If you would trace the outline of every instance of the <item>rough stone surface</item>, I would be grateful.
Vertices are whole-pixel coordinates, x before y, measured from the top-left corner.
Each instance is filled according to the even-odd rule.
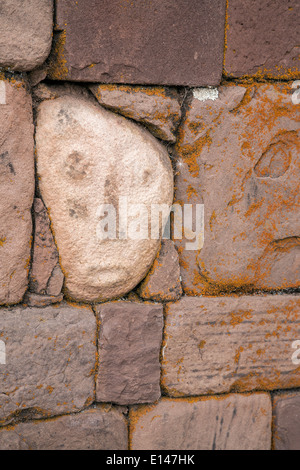
[[[228,7],[227,40],[227,46],[225,56],[225,73],[232,77],[251,76],[274,78],[285,78],[290,79],[300,77],[300,62],[299,58],[300,48],[300,32],[299,28],[300,16],[300,5],[298,0],[290,0],[286,1],[276,0],[265,2],[258,0],[229,0]]]
[[[27,291],[24,297],[23,303],[27,306],[32,307],[40,307],[40,308],[48,306],[59,303],[63,301],[63,295],[61,294],[56,296],[35,294],[29,291]]]
[[[150,271],[147,275],[145,279],[141,284],[139,288],[139,295],[144,299],[159,301],[174,301],[179,299],[182,294],[182,289],[180,279],[180,270],[178,254],[173,242],[170,240],[163,240],[161,248],[159,253]]]
[[[145,87],[133,86],[105,85],[93,85],[89,87],[101,105],[124,116],[140,122],[148,128],[154,136],[160,139],[174,143],[176,142],[176,138],[175,133],[178,127],[181,115],[180,97],[176,90],[159,87]]]
[[[1,19],[0,42],[0,67],[4,67],[16,71],[30,71],[43,63],[49,55],[52,41],[53,13],[53,0],[26,0],[26,2],[21,2],[18,0],[1,0]]]
[[[186,249],[187,238],[176,242],[180,257],[182,281],[185,292],[191,295],[207,293],[215,294],[237,290],[248,292],[254,289],[280,289],[300,286],[300,213],[299,178],[300,174],[299,155],[299,107],[293,104],[291,83],[279,84],[257,84],[234,86],[228,84],[208,93],[196,90],[190,102],[184,122],[179,132],[179,140],[176,148],[177,168],[175,201],[184,204],[204,204],[204,246],[199,245],[200,250],[190,251]]]
[[[87,88],[76,84],[66,82],[62,83],[56,83],[54,84],[50,82],[44,83],[38,83],[33,89],[33,95],[35,103],[39,103],[45,100],[51,100],[71,95],[75,97],[80,97],[92,100],[91,99],[91,94]],[[95,97],[95,102],[97,102],[96,99]]]
[[[60,258],[60,263],[65,275],[65,290],[68,296],[76,300],[99,301],[121,296],[133,289],[144,277],[152,264],[159,248],[160,239],[150,239],[149,217],[152,204],[164,204],[170,208],[173,198],[173,173],[169,157],[164,147],[150,134],[133,123],[85,99],[66,96],[61,98],[42,102],[39,109],[36,139],[37,145],[37,168],[40,180],[40,188],[43,199],[48,209]],[[114,213],[111,222],[105,211],[106,203],[115,211],[118,220],[114,229]],[[159,228],[158,217],[151,229]],[[126,211],[129,219],[119,224],[119,220],[126,217]],[[164,214],[163,221],[164,225],[169,214]],[[107,228],[111,233],[102,234]],[[123,208],[127,201],[127,210]]]
[[[161,305],[154,304],[127,302],[121,301],[98,305],[96,311],[100,325],[99,342],[99,360],[98,375],[96,387],[96,400],[102,402],[111,402],[123,405],[154,402],[160,398],[160,365],[159,360],[163,327],[163,309]]]
[[[185,297],[176,303],[167,305],[166,312],[165,341],[163,350],[162,383],[165,391],[172,396],[189,396],[236,391],[242,392],[256,390],[273,390],[300,387],[300,367],[293,364],[292,358],[293,352],[292,343],[300,337],[300,295],[269,295],[259,296],[204,298]]]
[[[157,405],[144,407],[130,412],[131,429],[131,449],[136,450],[216,450],[271,450],[271,431],[272,411],[270,397],[266,394],[255,394],[248,396],[234,394],[223,397],[213,397],[205,399],[179,400],[162,399]]]
[[[21,301],[28,285],[28,272],[30,260],[30,250],[32,230],[31,209],[34,193],[34,154],[32,106],[31,98],[25,87],[25,83],[17,79],[9,81],[0,75],[0,111],[1,115],[0,128],[0,304],[13,304]]]
[[[0,424],[9,423],[14,416],[23,416],[40,417],[60,414],[80,410],[94,399],[94,379],[93,372],[95,367],[96,351],[95,343],[96,327],[96,321],[93,313],[90,309],[81,307],[72,307],[67,304],[62,304],[56,307],[47,307],[42,310],[38,308],[23,308],[19,307],[0,310],[0,339],[5,342],[6,350],[6,364],[0,366]]]
[[[78,414],[68,415],[44,421],[27,422],[21,423],[11,428],[0,430],[0,450],[126,450],[128,441],[126,421],[122,413],[112,408],[101,406]]]
[[[37,197],[34,201],[34,212],[35,222],[34,239],[32,264],[30,272],[30,290],[34,293],[55,296],[60,296],[63,285],[64,276],[59,265],[59,257],[50,226],[50,220],[46,209],[41,199]]]
[[[100,3],[94,0],[78,0],[75,5],[67,0],[60,0],[57,4],[56,16],[58,36],[50,66],[50,77],[54,79],[64,79],[105,83],[149,84],[164,85],[188,85],[192,86],[217,85],[221,81],[224,43],[225,9],[225,0],[190,0],[188,6],[185,0],[159,0],[132,2],[121,0],[104,0]]]
[[[291,392],[289,393],[283,393],[275,397],[274,402],[274,446],[275,450],[300,450],[300,392]]]

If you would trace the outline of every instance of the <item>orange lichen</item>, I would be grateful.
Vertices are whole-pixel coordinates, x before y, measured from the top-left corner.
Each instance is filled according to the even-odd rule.
[[[66,30],[56,34],[58,35],[54,41],[53,49],[50,56],[48,68],[48,78],[55,80],[66,80],[68,76],[69,71],[67,65],[67,61],[65,55],[66,34]]]

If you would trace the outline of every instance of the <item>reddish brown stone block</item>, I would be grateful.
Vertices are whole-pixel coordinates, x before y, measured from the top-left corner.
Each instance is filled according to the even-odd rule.
[[[100,402],[111,402],[123,405],[154,402],[160,398],[160,367],[159,358],[162,339],[163,319],[163,309],[161,305],[146,303],[138,303],[121,301],[103,304],[96,307],[97,315],[100,329],[99,336],[99,364],[96,389],[96,399]]]
[[[54,48],[54,53],[50,62],[49,78],[106,83],[185,85],[193,86],[216,85],[220,83],[222,72],[225,20],[225,0],[190,0],[187,4],[187,0],[157,0],[133,2],[125,0],[79,0],[75,2],[61,0],[56,3],[56,28],[60,33]]]
[[[184,122],[179,131],[179,139],[176,147],[177,167],[175,200],[182,204],[204,204],[204,244],[201,249],[192,251],[186,249],[186,239],[176,241],[180,258],[182,279],[184,291],[190,295],[225,292],[240,290],[247,292],[257,289],[273,289],[296,288],[300,286],[300,218],[299,181],[300,177],[299,114],[298,105],[293,104],[291,83],[279,84],[256,84],[250,85],[225,85],[216,90],[195,90],[190,102]]]
[[[180,271],[178,254],[173,242],[170,240],[164,240],[162,243],[161,249],[149,273],[139,287],[139,294],[143,299],[159,301],[174,301],[179,299],[182,294],[182,289],[180,279]]]
[[[274,401],[274,446],[275,450],[300,450],[300,392],[291,392],[289,393],[285,393],[275,396]]]
[[[298,0],[275,0],[264,2],[257,0],[229,0],[228,4],[227,27],[227,45],[225,55],[225,73],[231,77],[253,76],[260,78],[280,78],[291,79],[300,77],[300,31],[299,27],[300,17],[300,5]]]

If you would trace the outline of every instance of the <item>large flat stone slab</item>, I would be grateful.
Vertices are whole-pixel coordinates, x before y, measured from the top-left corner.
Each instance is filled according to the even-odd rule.
[[[175,200],[182,204],[193,204],[195,219],[196,204],[204,204],[204,244],[191,251],[186,247],[187,238],[176,242],[179,251],[183,286],[186,293],[192,295],[239,291],[245,293],[258,289],[275,289],[296,288],[300,286],[300,214],[299,184],[300,170],[299,110],[292,100],[292,82],[271,84],[234,85],[230,83],[217,89],[195,90],[191,98],[183,125],[179,131],[179,139],[176,147],[177,169],[175,185],[176,189]]]
[[[106,83],[185,85],[193,86],[216,85],[221,81],[224,44],[225,14],[225,0],[190,0],[188,4],[185,0],[159,0],[132,2],[121,0],[106,0],[99,2],[92,0],[79,0],[75,3],[67,0],[59,0],[56,7],[56,28],[61,32],[58,37],[51,62],[49,78]]]
[[[75,95],[42,102],[39,108],[36,137],[37,147],[37,168],[41,193],[49,213],[62,268],[65,275],[65,292],[72,299],[90,302],[106,300],[122,296],[132,289],[143,279],[150,268],[159,249],[160,239],[152,237],[152,231],[159,227],[159,218],[150,226],[150,213],[154,204],[165,204],[168,210],[173,200],[173,171],[167,151],[151,134],[134,123],[103,108],[93,101]],[[162,226],[166,224],[168,213],[162,217]]]
[[[130,415],[131,431],[131,450],[138,450],[212,450],[271,450],[271,432],[272,410],[270,397],[265,393],[246,396],[234,394],[222,397],[212,397],[207,399],[173,400],[164,398],[161,402],[153,406],[146,406],[131,410]]]
[[[96,332],[96,321],[93,313],[90,309],[81,307],[72,307],[67,304],[62,304],[56,307],[36,308],[25,308],[19,307],[0,310],[0,338],[5,343],[6,357],[6,364],[0,365],[0,425],[11,421],[12,417],[27,415],[34,417],[43,417],[77,411],[90,404],[94,397],[94,373],[96,358],[95,336]]]
[[[99,406],[77,414],[68,415],[52,419],[21,423],[12,427],[0,429],[0,450],[127,450],[128,436],[126,420],[120,411],[103,406]]]
[[[254,76],[258,78],[282,78],[287,79],[300,78],[300,32],[299,28],[300,16],[300,3],[296,0],[290,0],[286,2],[279,0],[274,0],[270,2],[262,2],[258,0],[228,0],[227,45],[225,52],[225,73],[231,77]]]
[[[98,345],[99,362],[96,389],[96,399],[100,402],[111,402],[123,405],[154,402],[160,398],[160,353],[163,329],[163,306],[149,303],[127,302],[113,302],[96,306],[96,310],[99,323],[99,338]]]
[[[1,0],[1,7],[0,51],[0,67],[8,68],[15,71],[30,71],[43,63],[49,55],[52,42],[53,16],[53,0],[26,0],[26,2],[21,2],[18,0]]]
[[[256,390],[274,390],[300,387],[299,365],[294,364],[292,358],[294,352],[292,345],[300,336],[300,295],[269,295],[259,296],[204,298],[185,297],[174,304],[168,304],[166,311],[166,320],[162,367],[162,385],[167,394],[173,396],[189,396],[236,391],[242,392]]]
[[[300,393],[296,391],[294,392],[282,393],[274,397],[274,450],[300,450]]]
[[[1,115],[0,128],[0,305],[17,303],[21,301],[28,286],[28,271],[30,263],[30,255],[32,228],[31,209],[33,201],[35,181],[34,176],[34,145],[33,136],[34,130],[32,112],[32,102],[30,94],[26,91],[25,82],[16,77],[10,81],[0,74],[0,111]]]

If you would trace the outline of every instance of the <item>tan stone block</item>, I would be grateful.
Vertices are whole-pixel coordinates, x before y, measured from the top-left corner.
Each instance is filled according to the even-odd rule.
[[[32,105],[31,97],[26,88],[25,82],[17,78],[9,80],[0,74],[0,111],[1,115],[0,130],[0,304],[14,304],[21,301],[28,286],[28,274],[30,263],[30,257],[32,230],[32,223],[31,210],[34,194],[34,153]]]
[[[273,390],[300,387],[300,367],[293,363],[292,357],[294,352],[293,345],[295,341],[300,339],[300,295],[268,295],[259,296],[204,298],[184,297],[179,301],[166,307],[166,322],[162,358],[162,384],[165,392],[172,396],[191,396],[205,394],[223,393],[236,391]]]
[[[266,394],[243,395],[235,394],[219,397],[184,399],[168,399],[164,398],[156,405],[140,407],[130,411],[130,422],[131,446],[132,450],[267,450],[271,449],[271,432],[272,410],[270,397]]]
[[[228,293],[234,291],[251,292],[256,289],[282,289],[300,287],[300,200],[299,183],[300,177],[299,106],[292,103],[292,83],[256,83],[249,85],[236,85],[229,83],[217,89],[200,89],[194,91],[184,122],[179,131],[179,138],[176,148],[177,167],[175,200],[183,204],[204,204],[204,244],[201,249],[193,251],[186,250],[186,239],[176,241],[180,257],[183,288],[188,295]]]
[[[32,422],[24,422],[8,428],[0,429],[0,449],[3,450],[127,450],[128,437],[127,424],[125,419],[121,412],[103,405],[77,414],[73,414],[46,420],[40,420]]]

